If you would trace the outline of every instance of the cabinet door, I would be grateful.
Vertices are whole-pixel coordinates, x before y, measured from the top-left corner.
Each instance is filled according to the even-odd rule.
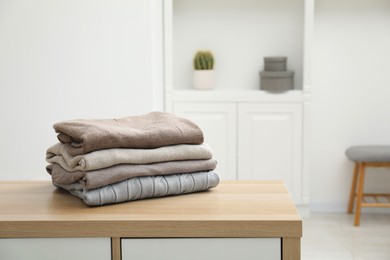
[[[107,260],[111,259],[111,246],[109,238],[26,238],[21,239],[17,238],[18,239],[0,239],[0,259],[13,260],[68,260],[72,259],[93,260]]]
[[[214,157],[218,162],[216,171],[221,175],[222,179],[236,179],[236,107],[235,103],[223,103],[189,102],[183,103],[177,101],[174,105],[174,113],[178,115],[189,119],[195,122],[203,131],[206,143],[210,145],[213,151]]]
[[[282,179],[292,195],[295,202],[300,204],[302,175],[302,105],[297,103],[272,104],[264,103],[261,104],[251,103],[239,104],[238,111],[239,124],[238,125],[238,165],[239,179],[271,180]]]
[[[281,260],[281,238],[188,238],[178,239],[174,239],[122,239],[122,260],[131,260],[135,259],[142,260],[200,260],[235,260],[239,259],[248,260]]]

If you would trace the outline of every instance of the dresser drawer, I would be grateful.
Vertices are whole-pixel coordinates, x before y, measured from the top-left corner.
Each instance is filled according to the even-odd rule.
[[[13,260],[68,260],[72,259],[95,260],[111,260],[111,249],[110,238],[22,238],[16,238],[14,239],[0,239],[0,259]]]
[[[277,238],[186,238],[136,239],[121,239],[122,247],[122,260],[131,260],[135,259],[140,260],[200,260],[223,260],[256,260],[260,259],[265,260],[281,260],[281,239]]]

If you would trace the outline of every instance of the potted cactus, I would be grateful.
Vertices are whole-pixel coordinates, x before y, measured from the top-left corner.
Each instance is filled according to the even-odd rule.
[[[213,54],[209,51],[198,51],[195,55],[193,61],[193,66],[194,70],[193,75],[193,87],[196,89],[204,90],[213,88],[215,84],[215,77],[213,67],[214,69],[214,59]]]

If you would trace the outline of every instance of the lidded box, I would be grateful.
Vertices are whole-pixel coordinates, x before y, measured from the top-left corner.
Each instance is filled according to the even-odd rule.
[[[264,57],[264,71],[286,71],[287,69],[287,65],[286,67],[287,61],[287,57],[283,57],[282,56],[278,57]]]
[[[294,72],[287,70],[287,57],[281,56],[274,57],[264,57],[264,71],[260,71],[260,89],[272,92],[278,92],[285,91],[293,89],[294,77]]]
[[[293,84],[294,72],[292,71],[261,71],[260,74],[261,81],[260,84],[260,89],[268,91],[272,91],[276,92],[285,91],[293,89]]]

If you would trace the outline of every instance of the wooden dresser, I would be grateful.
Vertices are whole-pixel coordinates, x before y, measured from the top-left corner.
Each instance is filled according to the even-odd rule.
[[[88,207],[80,199],[52,186],[49,181],[1,181],[0,186],[0,259],[40,259],[70,259],[110,259],[114,260],[125,259],[149,260],[180,259],[186,260],[199,259],[241,259],[245,260],[256,259],[272,259],[295,260],[300,259],[300,239],[302,235],[302,221],[284,184],[280,181],[225,181],[217,187],[206,192],[137,201],[99,207]]]

